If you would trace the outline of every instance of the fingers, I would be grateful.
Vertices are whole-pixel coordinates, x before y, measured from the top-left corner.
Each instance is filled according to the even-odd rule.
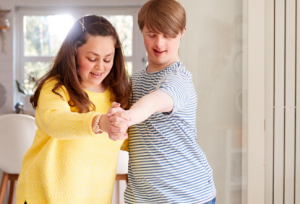
[[[121,140],[129,139],[128,138],[128,134],[126,133],[114,133],[110,131],[109,132],[109,138],[114,141]]]
[[[116,102],[113,102],[111,105],[111,106],[107,114],[107,116],[113,115],[110,113],[114,108],[116,108],[120,107],[120,104]]]
[[[114,108],[110,108],[107,114],[108,118],[109,117],[113,115],[118,112],[124,112],[124,110],[120,107],[116,107]]]
[[[117,113],[113,114],[113,116],[119,117],[124,119],[128,121],[131,121],[131,117],[125,112],[115,112]]]
[[[108,116],[110,124],[108,133],[111,140],[112,139],[114,141],[127,139],[128,137],[128,133],[127,135],[126,131],[128,127],[128,124],[131,119],[129,115],[125,113],[123,109],[121,108],[119,103],[113,102],[106,116]]]
[[[121,129],[125,129],[124,133],[126,131],[129,126],[128,125],[128,124],[121,122],[111,122],[110,125],[111,123],[112,127],[121,128]]]
[[[126,133],[128,126],[126,123],[118,122],[110,122],[109,131],[109,135],[110,139],[112,139],[114,141],[127,139],[128,138],[128,134]]]
[[[119,127],[111,126],[111,129],[110,130],[114,133],[125,133],[127,129],[127,127]]]
[[[109,117],[109,119],[110,123],[115,122],[123,123],[124,124],[129,125],[130,121],[129,121],[118,116],[112,115],[114,116]],[[118,125],[115,126],[120,127]]]
[[[113,108],[120,107],[120,103],[114,102],[112,103],[110,108]]]
[[[124,123],[118,122],[111,122],[110,127],[110,132],[114,135],[119,137],[123,136],[121,137],[125,136],[123,135],[127,136],[127,133],[126,132],[128,128],[128,125]]]

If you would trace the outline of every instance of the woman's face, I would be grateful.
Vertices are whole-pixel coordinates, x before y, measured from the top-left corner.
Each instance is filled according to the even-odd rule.
[[[109,73],[113,65],[115,50],[115,39],[111,36],[104,37],[102,36],[89,36],[86,43],[77,49],[77,59],[78,73],[81,78],[81,84],[84,89],[95,92],[104,92],[106,88],[101,84],[105,78]]]

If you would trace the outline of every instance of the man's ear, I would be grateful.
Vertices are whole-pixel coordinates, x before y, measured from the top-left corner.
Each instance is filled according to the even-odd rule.
[[[186,27],[182,30],[181,35],[181,39],[185,33],[187,29]]]

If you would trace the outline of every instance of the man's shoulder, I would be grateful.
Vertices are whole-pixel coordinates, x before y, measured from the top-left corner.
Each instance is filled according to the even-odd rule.
[[[135,78],[139,77],[145,74],[145,70],[143,69],[136,71],[132,74],[132,76],[130,77]]]
[[[181,61],[178,61],[176,65],[174,66],[169,67],[165,74],[164,79],[172,80],[170,79],[172,79],[176,81],[176,79],[180,78],[184,80],[185,81],[192,81],[192,75],[186,68],[182,63]]]
[[[183,63],[180,61],[178,64],[178,66],[176,66],[175,71],[181,75],[189,78],[192,78],[192,76],[191,72],[188,71]]]

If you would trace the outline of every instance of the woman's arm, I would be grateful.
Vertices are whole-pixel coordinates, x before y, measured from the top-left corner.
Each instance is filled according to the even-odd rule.
[[[71,112],[70,107],[68,103],[68,96],[66,91],[63,87],[56,91],[62,96],[62,98],[56,94],[53,93],[52,90],[56,82],[56,81],[46,83],[41,91],[38,102],[36,117],[37,125],[45,132],[49,135],[57,139],[73,139],[90,136],[97,136],[92,129],[93,122],[96,116],[98,116],[100,112],[93,112],[83,113]],[[111,123],[103,123],[106,122],[105,117],[102,116],[100,122],[100,127],[105,131],[114,131],[115,129],[109,127]],[[122,135],[116,134],[120,137]],[[116,124],[115,127],[119,127]]]

